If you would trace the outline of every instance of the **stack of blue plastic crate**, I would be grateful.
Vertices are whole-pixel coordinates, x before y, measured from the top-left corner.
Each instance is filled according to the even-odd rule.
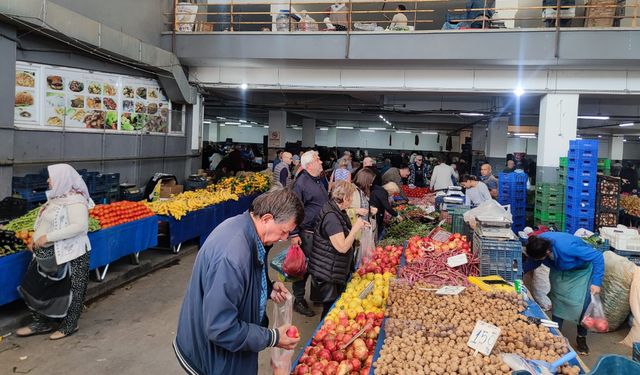
[[[498,201],[503,205],[510,205],[513,223],[512,228],[515,233],[523,230],[525,226],[526,212],[527,181],[528,177],[525,173],[500,173],[498,178],[499,182],[499,192]]]
[[[27,203],[28,210],[34,208],[40,204],[45,202],[47,198],[45,193],[48,188],[47,176],[43,174],[29,174],[22,177],[12,177],[12,186],[13,192],[21,196]]]
[[[572,233],[581,228],[583,228],[593,231],[596,199],[597,172],[598,158],[598,141],[592,140],[572,140],[569,147],[565,196],[565,214],[566,218],[565,227],[565,232]]]
[[[120,200],[120,173],[109,173],[107,174],[102,174],[103,183],[105,184],[105,192],[107,200],[111,203]]]
[[[86,184],[90,195],[96,203],[103,203],[106,197],[107,188],[104,177],[99,173],[101,172],[93,171],[80,170],[79,172]]]

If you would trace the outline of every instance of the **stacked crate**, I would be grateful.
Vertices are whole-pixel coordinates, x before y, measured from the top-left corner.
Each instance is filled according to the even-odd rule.
[[[523,173],[501,173],[499,176],[499,194],[498,201],[503,205],[510,205],[513,223],[512,228],[515,233],[523,230],[525,226],[526,216],[526,202],[527,188],[526,190],[528,176]]]
[[[114,202],[120,199],[120,173],[110,173],[101,175],[105,186],[105,191],[106,199],[110,202]]]
[[[470,206],[460,205],[448,205],[447,211],[451,218],[451,229],[452,233],[459,233],[465,236],[471,241],[472,239],[472,232],[468,224],[464,220],[464,214],[472,208]]]
[[[535,225],[543,225],[549,227],[554,227],[559,230],[564,230],[565,221],[564,214],[565,184],[539,184],[536,189],[534,220]]]
[[[480,262],[480,276],[486,276],[497,275],[510,282],[521,279],[523,274],[523,262],[522,245],[519,240],[494,239],[482,237],[476,232],[473,237],[473,252],[478,255]]]
[[[620,178],[598,175],[597,180],[596,210],[595,223],[595,228],[606,227],[613,227],[617,226],[618,222],[620,199],[621,185]]]
[[[578,229],[583,228],[594,231],[595,202],[596,194],[598,151],[598,141],[588,140],[572,140],[570,142],[567,169],[567,176],[565,194],[565,231],[569,233],[573,233]]]
[[[29,174],[22,177],[12,177],[12,191],[26,201],[27,209],[31,209],[43,203],[47,200],[45,191],[48,189],[47,175],[43,174]]]
[[[599,158],[598,161],[597,167],[599,175],[600,174],[602,174],[606,176],[610,176],[611,172],[611,160],[606,158]]]

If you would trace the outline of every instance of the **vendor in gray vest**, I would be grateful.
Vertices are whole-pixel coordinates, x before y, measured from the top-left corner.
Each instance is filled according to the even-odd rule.
[[[272,186],[283,187],[288,187],[292,184],[292,179],[290,169],[292,162],[292,154],[288,152],[283,152],[281,155],[281,162],[275,166],[272,178]]]
[[[355,188],[351,183],[344,181],[337,181],[332,191],[330,200],[325,204],[320,213],[314,236],[313,248],[309,257],[309,271],[312,276],[312,283],[317,289],[322,299],[323,306],[322,317],[326,315],[337,298],[345,289],[347,281],[351,273],[354,259],[354,241],[356,236],[362,228],[370,225],[359,217],[352,226],[349,218],[345,210],[350,207]]]
[[[544,264],[550,268],[550,281],[551,289],[548,295],[552,302],[553,308],[553,321],[557,322],[561,330],[564,319],[578,324],[577,330],[576,349],[580,354],[587,355],[589,351],[586,340],[588,331],[580,323],[588,305],[591,299],[591,295],[599,294],[602,286],[604,271],[604,258],[602,252],[596,250],[578,237],[568,233],[552,232],[545,232],[538,236],[530,236],[527,243],[526,252],[528,259],[523,266],[523,271],[527,273]]]
[[[292,234],[291,243],[300,245],[308,260],[313,246],[314,233],[322,208],[329,198],[327,190],[322,182],[322,173],[323,171],[322,162],[316,151],[306,151],[301,158],[301,168],[303,169],[296,178],[293,187],[293,192],[299,197],[303,204],[304,208],[304,220]],[[311,309],[305,299],[305,292],[308,274],[301,280],[293,283],[293,293],[295,298],[294,307],[294,311],[306,316],[311,317],[316,314]]]

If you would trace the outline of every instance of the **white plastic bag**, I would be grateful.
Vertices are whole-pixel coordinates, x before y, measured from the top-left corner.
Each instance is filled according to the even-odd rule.
[[[374,232],[373,227],[364,227],[361,232],[360,245],[360,249],[357,255],[356,265],[360,266],[361,262],[366,262],[372,255],[375,250],[375,245]]]
[[[633,280],[631,284],[631,287],[629,300],[631,312],[634,318],[633,320],[633,324],[629,333],[620,343],[625,345],[631,347],[634,342],[640,342],[640,272],[640,267],[636,267],[633,276]]]
[[[477,217],[486,218],[497,221],[503,220],[512,221],[512,215],[507,211],[496,201],[492,199],[484,202],[477,207],[470,210],[464,213],[463,218],[465,222],[469,223],[471,228],[475,229]]]
[[[591,294],[591,301],[581,321],[582,326],[594,332],[603,333],[608,331],[608,323],[604,313],[604,310],[599,294]]]
[[[271,352],[271,364],[274,375],[287,375],[291,372],[292,361],[294,350],[290,350],[274,347]],[[292,321],[292,312],[293,300],[290,294],[283,304],[274,304],[274,309],[273,328],[277,328],[286,325],[291,325]]]
[[[549,278],[550,270],[548,266],[542,265],[534,270],[532,283],[533,285],[532,293],[535,300],[540,306],[545,311],[552,309],[552,303],[547,294],[551,291],[550,282]]]

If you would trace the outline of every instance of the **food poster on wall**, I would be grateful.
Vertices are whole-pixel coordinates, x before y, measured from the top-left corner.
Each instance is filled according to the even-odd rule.
[[[65,80],[61,72],[50,70],[45,70],[45,88],[44,105],[43,109],[44,113],[44,122],[45,126],[58,127],[63,127],[65,122],[66,106],[66,98],[64,90],[65,86]]]
[[[165,133],[168,131],[169,119],[169,103],[166,99],[166,95],[161,90],[158,86],[150,85],[150,81],[125,81],[122,90],[122,115],[120,116],[121,130],[130,131],[137,131],[142,130],[155,133]]]
[[[14,118],[17,123],[33,124],[38,125],[39,121],[38,91],[39,77],[39,68],[16,64],[16,84],[15,97]]]
[[[110,130],[118,130],[118,111],[119,107],[118,90],[118,81],[114,79],[105,79],[103,86],[103,105],[105,112],[105,120],[104,125],[105,129]]]
[[[86,127],[85,126],[84,118],[88,116],[88,111],[85,105],[85,101],[87,100],[87,90],[83,74],[68,74],[66,77],[66,82],[65,89],[67,93],[67,109],[65,121],[65,127],[82,128]]]

